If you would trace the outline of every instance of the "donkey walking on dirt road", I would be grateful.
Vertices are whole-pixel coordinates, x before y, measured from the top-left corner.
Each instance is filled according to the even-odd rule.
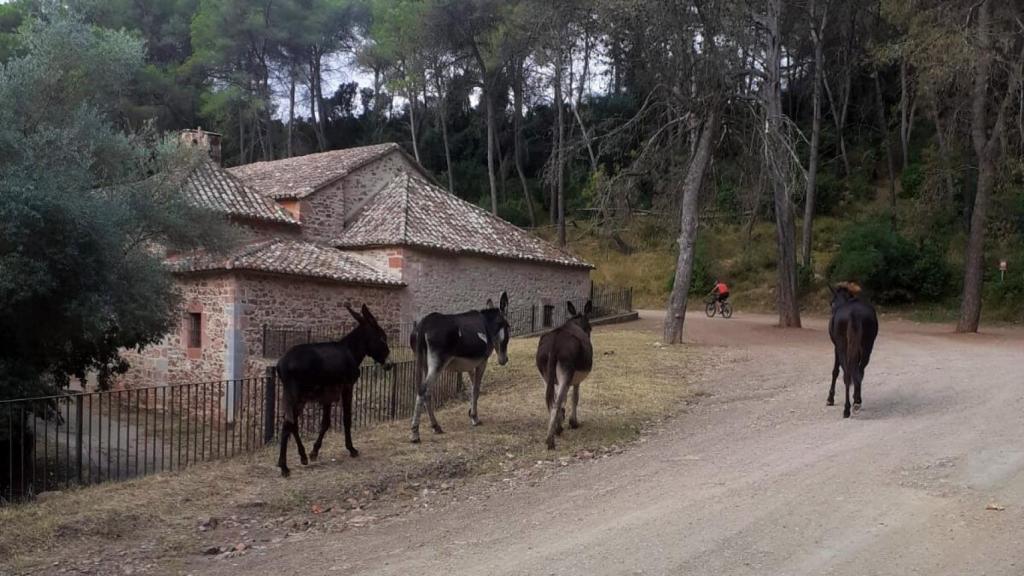
[[[287,444],[290,435],[294,437],[302,465],[307,465],[309,460],[317,460],[324,436],[330,425],[331,404],[340,400],[341,405],[346,447],[353,458],[360,454],[353,445],[351,433],[353,391],[361,372],[360,367],[367,355],[387,370],[392,366],[387,362],[390,352],[387,341],[387,335],[364,303],[360,314],[346,306],[349,312],[357,322],[357,327],[337,342],[300,344],[290,349],[279,359],[276,369],[282,383],[282,402],[283,420],[280,442],[279,466],[282,476],[287,477],[290,473],[287,463]],[[297,422],[306,402],[319,402],[323,411],[319,434],[308,459],[300,437]]]
[[[507,349],[511,331],[506,318],[509,302],[508,293],[502,292],[497,309],[489,298],[486,308],[457,314],[430,313],[414,326],[410,339],[410,344],[415,354],[416,372],[419,383],[411,428],[410,442],[420,443],[419,426],[421,413],[425,405],[433,431],[438,434],[444,433],[436,419],[431,401],[431,388],[442,371],[470,372],[472,383],[469,416],[472,425],[477,427],[481,423],[478,417],[477,406],[483,375],[492,352],[496,351],[499,365],[504,366],[508,361]]]
[[[834,364],[831,384],[827,400],[827,406],[834,406],[835,386],[840,367],[842,366],[846,395],[843,417],[848,418],[851,414],[850,390],[853,386],[853,411],[859,411],[862,402],[861,387],[865,370],[868,365],[878,331],[878,320],[874,307],[858,298],[862,289],[855,283],[840,283],[834,289],[830,288],[832,295],[831,306],[832,312],[829,324],[829,334],[834,346]]]
[[[542,336],[539,341],[536,357],[536,364],[546,385],[546,401],[549,417],[546,441],[548,449],[555,449],[555,436],[562,433],[562,422],[564,418],[567,393],[571,386],[573,394],[569,426],[574,429],[579,426],[577,413],[579,398],[579,385],[592,371],[593,351],[590,335],[591,331],[589,316],[592,310],[592,302],[588,300],[584,307],[583,313],[579,314],[571,302],[566,302],[569,319],[561,326]]]

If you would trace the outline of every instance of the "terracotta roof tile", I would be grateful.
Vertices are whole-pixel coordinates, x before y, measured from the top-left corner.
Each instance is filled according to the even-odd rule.
[[[448,192],[413,175],[405,174],[396,177],[386,186],[369,199],[356,215],[353,224],[336,243],[339,247],[418,246],[459,253],[471,253],[506,258],[551,263],[569,266],[593,268],[589,263],[531,234]]]
[[[269,222],[299,224],[290,214],[275,202],[263,196],[258,192],[247,186],[234,176],[209,161],[199,163],[185,178],[182,185],[182,191],[193,204],[233,216]]]
[[[232,168],[228,171],[272,199],[293,199],[304,198],[318,189],[346,175],[356,169],[393,151],[400,150],[397,143],[382,144],[331,151],[278,160],[258,162]]]
[[[353,255],[331,247],[304,241],[276,238],[243,246],[227,256],[213,257],[200,254],[193,254],[167,261],[171,270],[180,273],[221,270],[240,270],[291,275],[360,284],[399,286],[404,285],[399,279]]]

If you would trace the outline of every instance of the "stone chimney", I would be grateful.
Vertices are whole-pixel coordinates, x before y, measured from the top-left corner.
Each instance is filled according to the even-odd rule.
[[[206,149],[210,157],[217,165],[221,165],[221,142],[222,134],[205,131],[200,128],[188,129],[180,131],[180,138],[183,143],[192,146],[199,146]]]

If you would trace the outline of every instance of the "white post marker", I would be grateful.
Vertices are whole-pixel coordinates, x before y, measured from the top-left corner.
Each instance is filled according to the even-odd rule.
[[[1001,284],[1003,282],[1005,277],[1005,272],[1007,271],[1008,265],[1007,260],[1000,260],[999,267],[1000,272]]]

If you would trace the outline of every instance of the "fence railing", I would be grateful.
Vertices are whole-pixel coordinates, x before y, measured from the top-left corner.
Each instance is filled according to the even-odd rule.
[[[281,387],[271,367],[263,376],[247,379],[84,393],[0,401],[0,503],[26,499],[42,492],[95,483],[128,479],[160,472],[179,470],[195,464],[253,452],[273,441],[281,427]],[[364,364],[354,392],[353,425],[354,429],[411,417],[415,405],[417,379],[412,355],[394,357],[407,349],[410,326],[391,329],[394,368],[388,372],[374,364]],[[523,308],[512,311],[508,317],[514,336],[536,332],[565,321],[565,305]],[[264,355],[301,342],[337,338],[347,330],[343,327],[301,330],[265,330]],[[631,290],[595,289],[592,294],[595,318],[633,310]],[[432,391],[432,401],[437,408],[462,395],[465,388],[459,374],[443,372]],[[321,420],[321,406],[309,404],[300,419],[299,428],[304,437],[317,433]],[[341,430],[342,415],[337,406],[332,411],[332,429]],[[583,299],[575,305],[582,310]]]
[[[277,359],[293,346],[304,343],[338,340],[355,327],[351,320],[330,325],[298,328],[283,328],[264,325],[263,334],[262,357],[270,359]],[[565,303],[560,301],[550,305],[534,305],[510,309],[506,317],[513,336],[532,334],[562,324],[566,318]],[[598,319],[632,311],[632,288],[592,287],[590,296],[594,309],[592,318]],[[388,335],[392,360],[397,362],[414,359],[409,343],[414,324],[409,322],[384,327]],[[573,303],[581,311],[586,299],[582,297]]]

